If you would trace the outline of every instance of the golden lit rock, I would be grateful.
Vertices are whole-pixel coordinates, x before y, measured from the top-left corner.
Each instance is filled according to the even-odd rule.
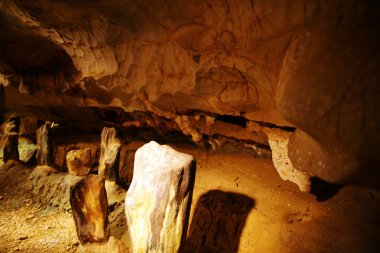
[[[81,150],[73,150],[68,152],[66,156],[66,163],[69,173],[73,175],[79,176],[83,176],[88,175],[91,169],[91,150],[88,148],[85,149]]]
[[[117,135],[115,128],[109,128],[105,127],[102,131],[101,136],[101,151],[99,160],[99,164],[98,173],[108,180],[115,180],[116,178],[117,169],[116,168],[118,165],[119,152],[121,144],[119,139],[115,136]]]
[[[283,180],[288,180],[294,183],[298,186],[301,191],[306,192],[310,192],[310,173],[301,171],[294,167],[292,162],[289,157],[288,150],[288,146],[290,138],[293,133],[279,129],[273,129],[265,128],[265,132],[267,133],[270,146],[272,150],[272,158],[274,165],[278,172],[280,176]]]
[[[71,188],[70,195],[70,203],[72,208],[73,216],[79,240],[82,244],[94,242],[106,242],[109,237],[108,214],[108,205],[104,179],[102,177],[95,175],[90,175],[80,181]]]
[[[133,180],[127,193],[125,202],[128,227],[132,245],[132,252],[136,253],[141,252],[158,252],[175,253],[180,251],[184,245],[187,230],[190,208],[195,177],[195,159],[191,156],[177,151],[167,146],[152,141],[137,150],[135,157]]]

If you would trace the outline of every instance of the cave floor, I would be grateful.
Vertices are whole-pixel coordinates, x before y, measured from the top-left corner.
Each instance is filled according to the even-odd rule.
[[[377,252],[380,246],[380,193],[369,189],[349,186],[341,188],[333,197],[323,201],[317,201],[314,195],[299,192],[297,186],[281,180],[274,168],[271,160],[255,158],[251,155],[238,153],[208,152],[191,146],[181,145],[173,148],[193,155],[197,161],[197,172],[189,225],[189,231],[185,251],[190,252],[337,252]],[[91,247],[84,248],[79,245],[71,212],[46,204],[38,199],[43,196],[34,195],[31,190],[30,169],[16,163],[11,169],[3,166],[0,172],[0,247],[0,252],[75,252],[80,251],[95,252]],[[111,234],[117,238],[121,238],[129,248],[129,243],[126,234],[122,235],[126,228],[124,223],[118,221],[111,224]],[[124,199],[125,192],[119,190],[119,195]],[[96,252],[106,252],[99,248]]]

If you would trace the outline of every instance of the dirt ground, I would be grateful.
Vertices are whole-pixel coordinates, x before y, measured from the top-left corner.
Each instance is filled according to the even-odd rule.
[[[350,186],[341,188],[335,195],[325,201],[317,201],[316,196],[306,193],[301,193],[296,185],[281,180],[274,168],[271,160],[255,158],[248,154],[208,152],[189,146],[176,147],[176,149],[194,155],[197,161],[197,171],[187,243],[185,248],[185,252],[336,252],[377,252],[380,247],[380,193],[372,190]],[[32,169],[16,163],[14,166],[2,166],[0,172],[0,252],[113,252],[112,247],[93,246],[81,247],[78,241],[70,208],[67,203],[67,187],[76,180],[63,173],[35,176],[31,175]],[[109,199],[110,211],[111,234],[122,241],[129,248],[124,215],[124,190],[114,188]],[[53,182],[59,182],[57,187],[52,187]]]

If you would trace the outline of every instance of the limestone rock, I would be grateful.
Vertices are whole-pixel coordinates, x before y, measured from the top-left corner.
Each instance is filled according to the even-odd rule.
[[[67,153],[66,158],[66,162],[69,173],[73,175],[82,176],[88,175],[91,169],[91,150],[88,148],[80,150],[73,150]]]
[[[110,128],[104,127],[101,134],[101,151],[99,160],[99,164],[98,173],[108,180],[116,180],[116,174],[117,170],[116,168],[118,165],[119,152],[121,144],[119,139],[115,136],[117,135],[115,128]]]
[[[118,176],[119,176],[119,180],[123,186],[127,187],[131,184],[133,175],[134,160],[135,156],[136,150],[128,150],[125,146],[121,148],[120,155],[119,171]]]
[[[280,176],[283,180],[288,180],[298,185],[299,189],[304,192],[309,192],[311,183],[310,182],[310,174],[296,169],[293,165],[289,157],[288,150],[288,146],[290,138],[293,133],[283,130],[279,129],[275,129],[265,128],[264,132],[265,131],[268,136],[268,140],[272,151],[272,158],[274,165],[278,172]]]
[[[45,124],[38,129],[37,130],[36,134],[37,144],[37,161],[39,165],[49,165],[49,166],[53,165],[53,145],[52,134],[52,130],[56,125],[56,124],[48,122],[45,123]]]
[[[85,178],[73,186],[70,191],[70,203],[72,208],[74,220],[79,240],[82,244],[96,242],[106,242],[109,237],[108,214],[108,205],[104,178],[96,175],[90,175]]]
[[[170,147],[165,145],[160,145],[153,141],[138,149],[135,156],[134,173],[132,183],[127,193],[125,203],[127,220],[133,251],[134,253],[141,252],[161,252],[172,253],[181,251],[186,235],[190,208],[195,177],[195,161],[192,156],[176,151]]]
[[[4,123],[3,122],[3,114],[5,111],[5,94],[4,87],[1,81],[0,82],[0,124]]]
[[[37,147],[33,142],[33,141],[28,138],[23,136],[19,136],[18,139],[18,147],[19,157],[20,161],[22,161],[26,163],[30,161],[35,161],[35,156],[34,158],[37,148]]]
[[[3,126],[3,135],[2,139],[3,145],[3,161],[5,162],[12,159],[13,160],[17,160],[19,159],[18,146],[18,138],[19,122],[19,118],[10,118],[7,123],[6,122]]]

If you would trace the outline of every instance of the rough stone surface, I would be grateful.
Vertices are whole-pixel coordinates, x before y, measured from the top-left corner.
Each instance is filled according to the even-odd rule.
[[[266,129],[265,131],[267,134],[269,139],[269,143],[272,150],[272,158],[274,165],[278,172],[280,176],[283,180],[288,180],[294,183],[298,186],[301,191],[305,192],[309,192],[311,183],[310,180],[310,173],[301,171],[294,167],[292,162],[289,157],[289,141],[292,135],[292,133],[278,129]]]
[[[89,175],[71,188],[70,197],[70,203],[72,208],[73,216],[79,240],[82,244],[96,242],[105,242],[109,239],[108,210],[108,205],[107,196],[104,184],[105,182],[101,176],[93,175]]]
[[[129,187],[132,181],[133,175],[134,162],[136,150],[129,150],[127,146],[122,146],[120,152],[120,156],[119,171],[118,176],[120,181],[125,187]]]
[[[35,156],[37,148],[36,144],[30,139],[26,137],[22,136],[19,136],[18,139],[18,149],[19,157],[20,161],[22,161],[26,163],[31,161],[35,162]]]
[[[4,123],[3,122],[3,115],[5,111],[5,94],[4,87],[1,81],[0,83],[0,124]]]
[[[2,139],[3,151],[3,161],[6,162],[9,160],[17,160],[19,159],[18,146],[18,138],[19,122],[19,118],[10,118],[8,122],[3,125],[3,135]]]
[[[53,168],[48,166],[38,166],[34,168],[28,179],[31,182],[29,191],[40,200],[41,204],[64,211],[68,211],[71,210],[70,201],[70,188],[82,179],[82,177],[59,173]]]
[[[180,252],[184,245],[187,229],[195,177],[195,161],[192,156],[176,151],[170,147],[165,145],[160,145],[152,141],[137,150],[135,157],[134,172],[132,183],[127,193],[125,203],[128,227],[132,245],[132,252],[167,252],[169,253]]]
[[[37,156],[36,154],[38,164],[41,165],[46,165],[50,166],[53,165],[53,142],[51,134],[52,134],[51,129],[52,128],[54,127],[54,123],[46,122],[46,123],[39,128],[38,128],[36,133],[37,145]]]
[[[336,183],[355,183],[379,188],[380,173],[378,169],[380,161],[378,149],[380,141],[380,135],[378,130],[380,125],[380,115],[378,111],[380,104],[380,77],[378,70],[380,63],[380,27],[377,22],[380,6],[379,2],[349,0],[347,1],[335,1],[321,5],[322,10],[314,21],[303,27],[289,45],[279,79],[277,91],[277,107],[283,116],[307,135],[304,139],[316,149],[323,150],[323,153],[331,155],[324,168],[317,166],[305,167],[304,169],[311,168],[316,175],[328,181]],[[292,148],[298,151],[298,157],[316,164],[320,162],[320,158],[312,159],[304,142],[296,142],[302,146]]]
[[[66,162],[66,156],[69,152],[73,150],[77,150],[90,149],[91,153],[91,162],[90,160],[91,167],[91,171],[93,172],[97,172],[97,167],[99,159],[100,147],[100,143],[86,142],[75,142],[77,143],[69,144],[65,143],[59,144],[54,146],[54,164],[60,168],[65,168],[67,167]]]
[[[118,172],[117,167],[118,169],[119,153],[121,144],[119,139],[115,136],[117,135],[115,128],[109,128],[105,127],[102,131],[101,136],[101,151],[99,161],[98,173],[108,180],[116,180],[116,176]]]
[[[91,169],[91,150],[88,148],[81,150],[73,150],[67,153],[66,158],[66,162],[68,170],[69,173],[73,175],[79,176],[83,176],[88,175]]]
[[[226,115],[243,118],[246,123],[253,122],[264,126],[295,127],[316,141],[321,148],[335,157],[348,158],[347,163],[333,162],[322,170],[314,171],[321,178],[334,183],[355,183],[379,188],[380,174],[377,169],[380,162],[377,150],[380,142],[379,89],[380,76],[377,70],[380,63],[380,28],[378,24],[379,2],[367,0],[328,1],[310,0],[236,1],[232,0],[156,1],[137,0],[132,2],[116,0],[101,0],[89,3],[70,0],[63,2],[45,0],[37,1],[3,0],[0,6],[1,19],[0,42],[0,81],[5,87],[5,110],[35,115],[39,119],[57,122],[69,121],[82,126],[92,127],[115,126],[119,128],[150,127],[180,131],[198,142],[210,137],[209,132],[267,145],[265,136],[260,132],[251,131],[243,126],[236,131],[210,131],[213,129],[199,127],[206,117],[215,118]],[[317,164],[319,160],[310,160],[305,147],[299,146],[299,155]]]

